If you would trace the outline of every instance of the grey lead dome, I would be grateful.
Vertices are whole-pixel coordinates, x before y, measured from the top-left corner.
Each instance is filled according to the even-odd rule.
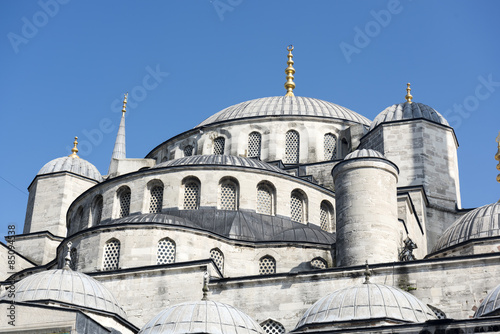
[[[295,96],[277,96],[255,99],[237,104],[224,109],[206,119],[195,127],[200,127],[215,123],[233,120],[258,117],[283,116],[303,116],[324,117],[351,121],[369,126],[371,121],[365,117],[351,110],[333,103],[322,100],[312,98]]]
[[[94,165],[84,159],[67,156],[54,159],[49,162],[42,167],[36,175],[40,175],[58,172],[65,171],[71,172],[76,174],[90,178],[99,182],[103,181],[102,180],[102,176],[98,170]]]
[[[450,126],[446,120],[441,114],[431,107],[427,105],[420,103],[412,102],[414,103],[405,102],[403,103],[395,104],[388,107],[379,114],[370,125],[370,130],[374,129],[377,126],[382,123],[403,120],[417,119],[421,118],[426,119],[443,125]]]
[[[500,308],[500,284],[491,291],[481,303],[474,315],[474,318],[497,315]]]
[[[358,158],[374,158],[372,157],[386,159],[386,157],[381,153],[375,150],[369,149],[362,149],[360,150],[356,150],[349,154],[344,158],[344,160],[348,160]]]

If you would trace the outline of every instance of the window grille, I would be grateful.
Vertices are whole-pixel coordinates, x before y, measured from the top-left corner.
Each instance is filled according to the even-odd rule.
[[[199,185],[195,182],[189,182],[185,184],[184,189],[184,204],[183,206],[184,210],[194,210],[198,209],[199,197]]]
[[[119,218],[125,217],[129,215],[130,211],[131,192],[128,190],[124,190],[120,195],[120,207]]]
[[[298,194],[292,192],[290,205],[291,207],[291,220],[297,222],[303,222],[304,213],[304,209],[303,207],[304,205],[302,197]]]
[[[257,132],[251,132],[248,138],[248,149],[247,156],[250,158],[260,158],[261,150],[261,134]]]
[[[116,240],[111,240],[106,243],[104,248],[103,265],[103,269],[104,271],[111,270],[115,270],[119,268],[120,241]]]
[[[327,202],[323,201],[321,204],[320,209],[320,226],[322,230],[329,232],[333,231],[332,230],[333,210],[331,206]]]
[[[75,271],[77,270],[77,265],[78,257],[77,250],[76,248],[72,248],[70,252],[71,263],[70,264],[70,268]]]
[[[193,154],[194,147],[191,145],[187,145],[186,147],[185,145],[184,152],[184,156],[192,156]]]
[[[213,145],[213,154],[218,155],[222,155],[224,154],[225,144],[225,138],[223,137],[216,137],[218,138],[214,139]]]
[[[163,187],[161,186],[155,186],[151,189],[150,194],[150,201],[149,212],[152,213],[160,213],[162,208],[163,196]]]
[[[163,239],[158,242],[157,255],[157,264],[163,264],[174,263],[175,261],[176,245],[174,241],[168,238],[164,238],[166,239]]]
[[[267,186],[263,185],[259,185],[257,191],[257,213],[272,215],[272,205],[273,207],[272,198],[272,194],[270,190]]]
[[[221,251],[215,248],[210,251],[210,258],[214,261],[221,273],[223,273],[224,263],[224,259],[223,255]]]
[[[270,319],[264,322],[260,325],[265,333],[268,334],[284,334],[285,330],[284,326],[280,323]]]
[[[326,269],[327,267],[327,263],[324,259],[320,258],[313,258],[315,259],[311,260],[310,264],[313,269]]]
[[[102,217],[103,204],[103,200],[102,196],[99,195],[95,201],[94,203],[93,210],[93,226],[96,226],[100,224]]]
[[[336,144],[337,146],[337,140],[336,136],[331,133],[328,133],[324,135],[324,160],[327,161],[334,160],[336,157],[337,149]]]
[[[285,146],[285,163],[293,164],[297,164],[299,161],[299,145],[300,143],[299,134],[297,131],[291,130],[286,133]]]
[[[220,209],[223,210],[236,210],[236,186],[234,183],[230,182],[226,182],[222,184],[221,183],[220,196]]]
[[[263,275],[274,274],[276,271],[276,262],[274,258],[270,256],[265,256],[259,260],[259,275]]]

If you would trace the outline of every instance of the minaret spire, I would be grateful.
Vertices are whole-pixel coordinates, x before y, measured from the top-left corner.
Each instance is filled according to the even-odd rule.
[[[411,92],[410,83],[407,83],[407,87],[406,92],[407,90],[407,95],[405,97],[406,101],[411,104],[412,103],[412,99],[413,97],[410,92]]]
[[[125,159],[126,157],[125,133],[125,119],[126,107],[128,94],[127,92],[124,96],[122,111],[122,115],[117,135],[112,155],[111,160],[116,159]]]
[[[287,47],[287,51],[289,51],[287,64],[288,66],[285,71],[287,75],[286,77],[287,81],[284,86],[287,90],[287,92],[285,96],[292,96],[293,98],[294,94],[293,91],[295,87],[294,78],[293,74],[295,74],[295,70],[293,67],[294,61],[292,60],[293,58],[292,52],[294,48],[292,44]]]

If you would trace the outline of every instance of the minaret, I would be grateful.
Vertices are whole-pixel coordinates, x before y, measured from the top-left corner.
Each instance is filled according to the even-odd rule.
[[[289,51],[287,64],[288,66],[285,71],[287,75],[286,77],[287,81],[284,85],[287,91],[286,95],[284,96],[292,96],[293,98],[294,94],[293,91],[295,87],[295,84],[293,80],[294,78],[293,74],[295,74],[295,70],[293,67],[294,61],[292,60],[293,58],[292,52],[294,48],[292,44],[287,47],[287,51]]]
[[[114,159],[126,159],[125,131],[125,117],[127,100],[128,92],[124,96],[122,111],[122,115],[117,135],[112,155],[109,169],[107,174],[111,174],[111,166]]]

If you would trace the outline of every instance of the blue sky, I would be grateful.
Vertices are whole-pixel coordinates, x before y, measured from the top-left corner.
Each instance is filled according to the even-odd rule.
[[[495,139],[500,129],[500,46],[498,42],[500,1],[412,1],[408,0],[358,1],[267,1],[263,0],[95,1],[60,0],[20,1],[0,1],[1,130],[0,137],[2,162],[0,170],[0,234],[6,235],[8,224],[16,224],[18,233],[22,232],[29,185],[40,168],[52,159],[70,154],[74,135],[80,137],[80,156],[91,162],[106,175],[120,117],[120,102],[124,92],[130,91],[130,102],[127,114],[127,157],[142,158],[159,143],[196,125],[209,116],[228,106],[255,98],[285,94],[286,45],[294,43],[296,95],[318,98],[342,105],[372,119],[387,106],[404,101],[406,83],[411,82],[414,101],[428,104],[443,114],[454,127],[460,146],[458,150],[463,208],[471,208],[494,202],[500,198],[500,186],[496,182]]]

